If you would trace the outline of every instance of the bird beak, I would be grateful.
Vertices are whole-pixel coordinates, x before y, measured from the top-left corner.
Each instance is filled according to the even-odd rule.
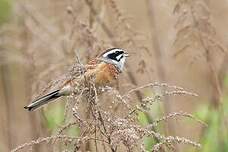
[[[124,54],[125,57],[129,57],[129,55],[126,51]]]

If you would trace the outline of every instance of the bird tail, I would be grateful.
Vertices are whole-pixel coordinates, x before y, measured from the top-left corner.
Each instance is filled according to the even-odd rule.
[[[49,103],[51,101],[60,97],[61,96],[60,91],[61,90],[58,90],[54,91],[37,99],[32,102],[32,103],[27,106],[23,107],[29,111],[32,111],[40,107],[45,104]]]

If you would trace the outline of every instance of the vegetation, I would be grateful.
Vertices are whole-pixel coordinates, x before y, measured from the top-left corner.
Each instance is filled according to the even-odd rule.
[[[227,1],[191,0],[157,1],[147,0],[143,1],[91,0],[78,1],[72,0],[63,1],[59,0],[20,0],[16,1],[0,0],[0,102],[0,113],[2,117],[0,121],[0,151],[95,151],[110,151],[114,152],[125,151],[201,151],[205,152],[228,151],[228,134],[227,130],[228,104],[227,52],[226,41],[226,13],[219,8],[228,8]],[[60,82],[59,76],[63,75],[69,70],[73,72],[74,68],[81,67],[98,54],[109,47],[118,47],[126,49],[132,55],[127,62],[127,66],[114,87],[102,88],[103,93],[98,95],[99,90],[91,83],[89,88],[81,86],[81,94],[61,99],[34,112],[29,113],[22,108],[42,91],[47,84]]]

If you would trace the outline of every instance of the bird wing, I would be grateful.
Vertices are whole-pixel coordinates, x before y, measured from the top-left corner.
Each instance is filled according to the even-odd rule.
[[[43,96],[44,95],[56,90],[59,90],[65,86],[66,84],[75,79],[77,79],[79,78],[87,71],[86,66],[79,64],[76,63],[74,64],[70,67],[66,73],[60,76],[54,80],[50,81],[41,91],[38,95],[35,96],[35,99]]]
[[[66,86],[68,84],[73,81],[75,82],[81,78],[88,70],[91,70],[95,68],[99,61],[95,59],[88,61],[88,64],[84,65],[76,63],[71,66],[66,73],[62,75],[56,79],[48,83],[44,89],[35,97],[35,99],[39,98],[46,94],[47,94],[56,90],[60,90]]]

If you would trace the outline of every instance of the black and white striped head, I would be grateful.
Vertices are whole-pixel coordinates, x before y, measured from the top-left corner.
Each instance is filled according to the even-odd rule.
[[[118,71],[119,69],[122,73],[126,59],[127,56],[128,58],[128,53],[122,49],[118,48],[113,48],[106,50],[100,57],[100,59],[104,62],[115,65],[118,69]]]

